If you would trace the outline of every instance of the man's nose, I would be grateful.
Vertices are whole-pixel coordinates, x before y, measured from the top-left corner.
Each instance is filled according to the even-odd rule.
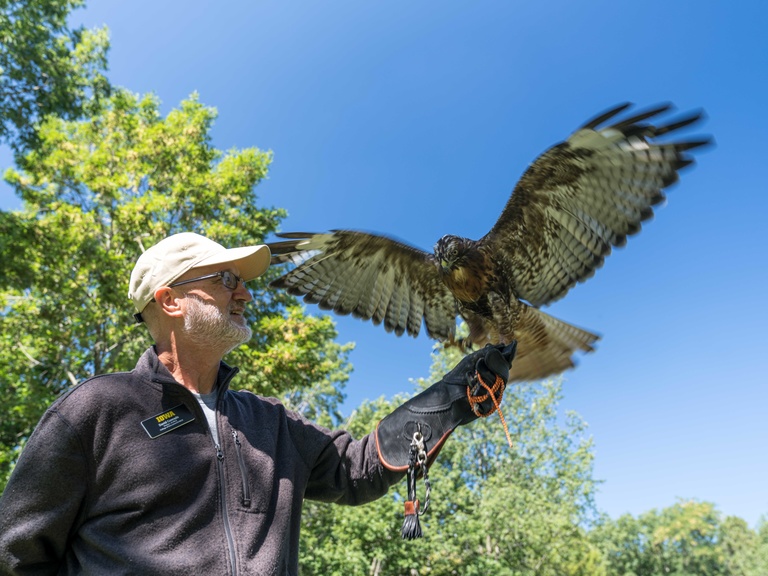
[[[236,289],[233,293],[233,297],[237,300],[241,300],[247,302],[251,302],[253,297],[243,281],[239,282]]]

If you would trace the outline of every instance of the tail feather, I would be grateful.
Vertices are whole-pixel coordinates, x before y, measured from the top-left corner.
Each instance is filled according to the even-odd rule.
[[[559,373],[576,365],[575,355],[578,351],[591,352],[600,336],[557,319],[535,308],[525,305],[515,328],[514,338],[518,341],[517,353],[510,372],[510,381],[522,381],[542,379]]]

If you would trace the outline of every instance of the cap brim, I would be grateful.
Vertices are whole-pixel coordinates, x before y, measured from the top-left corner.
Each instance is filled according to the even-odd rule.
[[[194,268],[218,264],[235,264],[239,270],[239,274],[244,281],[250,281],[262,275],[268,268],[270,264],[271,254],[268,246],[264,245],[255,246],[232,248],[204,259],[195,264]]]

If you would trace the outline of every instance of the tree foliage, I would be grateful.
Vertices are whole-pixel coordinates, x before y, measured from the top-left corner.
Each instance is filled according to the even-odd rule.
[[[682,500],[663,510],[652,510],[636,517],[625,515],[615,520],[604,518],[590,534],[591,539],[603,554],[607,572],[611,576],[760,576],[768,574],[768,564],[761,555],[768,550],[758,534],[749,528],[744,520],[730,516],[723,520],[713,504],[694,500]],[[765,524],[760,532],[766,532]]]
[[[594,516],[591,442],[584,434],[584,426],[575,415],[569,415],[561,425],[557,407],[560,396],[560,382],[515,385],[505,393],[503,411],[509,423],[514,447],[509,448],[498,418],[481,419],[453,433],[429,473],[432,484],[431,505],[422,520],[425,539],[411,542],[400,540],[405,481],[383,499],[356,509],[309,503],[305,505],[301,560],[302,574],[354,574],[375,573],[380,575],[415,574],[447,575],[451,574],[600,575],[600,558],[594,545],[587,539],[585,528]],[[378,421],[406,398],[398,397],[389,402],[382,399],[362,405],[345,425],[358,437],[370,432]],[[436,353],[431,381],[436,380],[456,361],[455,351]]]
[[[130,369],[150,340],[144,328],[134,324],[126,287],[131,267],[143,249],[170,233],[192,229],[228,245],[258,242],[277,228],[284,211],[258,206],[255,187],[267,173],[272,154],[253,148],[223,152],[211,146],[210,129],[217,113],[192,96],[163,118],[157,98],[112,88],[104,75],[109,44],[107,30],[71,29],[66,19],[85,0],[0,0],[0,142],[14,149],[16,166],[4,176],[23,202],[22,211],[0,213],[0,399],[5,411],[0,423],[0,488],[39,416],[58,394],[78,381],[101,372]],[[739,517],[721,518],[713,504],[691,500],[635,517],[595,518],[592,442],[576,414],[559,414],[561,383],[553,381],[518,385],[507,391],[503,406],[514,444],[509,448],[496,416],[458,429],[431,468],[432,504],[423,519],[425,538],[409,543],[400,539],[405,482],[377,502],[354,508],[306,502],[301,540],[302,575],[383,575],[654,576],[763,576],[768,574],[768,521],[752,531]],[[263,394],[282,396],[288,405],[325,425],[338,425],[342,386],[349,374],[348,345],[337,345],[334,324],[329,317],[306,316],[291,297],[269,291],[266,283],[279,272],[271,270],[251,287],[255,298],[247,313],[254,328],[254,340],[230,353],[229,362],[245,367],[237,384]],[[344,425],[358,438],[372,431],[377,422],[407,398],[386,399],[362,404]],[[452,352],[437,352],[430,382],[437,379],[458,360]]]
[[[45,408],[62,390],[94,374],[130,369],[150,342],[146,328],[132,323],[132,305],[127,297],[129,273],[142,250],[171,233],[194,230],[230,246],[256,243],[275,230],[284,212],[278,209],[258,207],[254,188],[267,172],[272,154],[255,149],[221,152],[211,145],[209,132],[217,112],[192,97],[162,118],[158,100],[150,95],[142,97],[117,89],[98,112],[85,120],[71,121],[49,116],[38,126],[39,144],[18,161],[20,168],[7,171],[5,178],[23,201],[23,211],[0,214],[0,258],[9,263],[0,288],[0,333],[4,342],[0,351],[0,398],[12,416],[0,422],[0,475],[7,473],[16,451]],[[347,378],[346,347],[333,343],[336,334],[331,318],[308,317],[295,307],[284,316],[282,307],[293,304],[293,298],[268,292],[265,284],[279,272],[273,270],[253,283],[254,302],[247,312],[255,329],[253,341],[230,353],[230,362],[247,367],[238,384],[261,393],[280,395],[299,388],[296,403],[305,395],[341,394],[337,386]]]
[[[107,64],[108,36],[105,28],[100,30],[70,29],[66,23],[71,10],[83,5],[84,0],[0,0],[0,143],[9,144],[17,154],[34,147],[37,140],[35,126],[38,121],[49,115],[70,119],[77,119],[89,114],[111,88],[104,74]]]
[[[375,576],[453,575],[482,576],[489,574],[524,576],[762,576],[768,573],[768,522],[753,532],[741,518],[721,518],[713,504],[689,500],[659,511],[653,510],[637,517],[626,515],[614,520],[598,515],[594,502],[596,483],[592,475],[593,448],[582,421],[574,414],[560,414],[561,385],[559,381],[519,384],[506,391],[502,406],[514,444],[509,448],[497,417],[476,421],[454,432],[430,470],[432,484],[431,505],[422,520],[424,539],[404,542],[400,537],[406,488],[404,480],[381,500],[355,508],[305,502],[301,542],[301,569],[304,576],[360,574]],[[358,438],[370,432],[378,421],[407,399],[403,395],[388,401],[382,398],[359,407],[345,425]],[[455,352],[436,352],[431,379],[419,382],[422,388],[455,364]]]

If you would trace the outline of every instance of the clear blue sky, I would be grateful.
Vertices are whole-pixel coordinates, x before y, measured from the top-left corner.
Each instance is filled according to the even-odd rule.
[[[713,134],[718,146],[702,154],[643,231],[610,257],[601,271],[546,311],[604,335],[596,353],[583,357],[578,368],[565,374],[563,408],[577,411],[587,422],[596,446],[595,476],[603,481],[596,504],[614,517],[672,505],[678,497],[713,501],[724,514],[739,515],[753,526],[768,509],[768,386],[766,197],[765,177],[768,89],[768,5],[759,2],[467,1],[310,2],[305,0],[232,2],[134,0],[130,2],[96,2],[74,15],[88,26],[107,25],[111,31],[110,79],[138,93],[156,92],[166,112],[194,91],[220,112],[212,136],[220,149],[255,147],[275,152],[269,178],[256,189],[262,204],[287,208],[286,231],[323,231],[333,228],[356,228],[389,233],[427,250],[446,232],[478,238],[491,227],[526,164],[593,114],[624,100],[643,106],[670,100],[682,111],[702,107],[709,117],[698,133]],[[414,389],[409,379],[428,375],[431,343],[426,337],[399,339],[370,324],[338,318],[339,341],[356,341],[346,409],[363,400]],[[0,208],[17,208],[18,200],[2,187]]]

